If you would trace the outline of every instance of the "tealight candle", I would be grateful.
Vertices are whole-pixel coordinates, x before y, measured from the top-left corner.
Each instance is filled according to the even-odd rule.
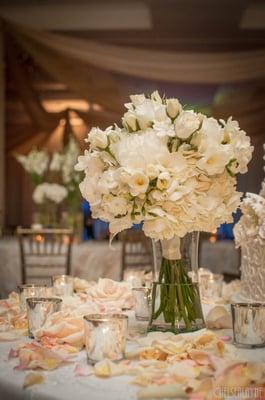
[[[55,289],[55,294],[59,296],[72,296],[73,294],[73,277],[68,275],[55,275],[57,276],[53,276],[52,279],[53,286]]]
[[[46,288],[48,288],[44,285],[28,284],[24,284],[18,286],[20,297],[20,307],[21,311],[26,311],[26,299],[32,297],[45,297],[46,295]]]
[[[144,321],[148,321],[149,319],[150,314],[151,296],[151,289],[146,287],[143,287],[139,288],[133,288],[132,291],[134,296],[135,304],[135,316],[137,320]]]
[[[88,362],[93,364],[106,358],[112,360],[119,360],[124,357],[128,322],[128,316],[121,314],[92,314],[84,316],[85,336],[85,343],[88,361]]]
[[[27,304],[27,314],[28,318],[29,336],[30,338],[34,338],[34,332],[42,327],[45,323],[49,315],[50,315],[58,311],[60,311],[61,307],[62,299],[56,298],[40,298],[34,297],[36,298],[27,298],[26,302]]]
[[[265,347],[265,303],[236,303],[232,304],[231,303],[232,319],[234,340],[234,344],[240,347],[252,348]]]

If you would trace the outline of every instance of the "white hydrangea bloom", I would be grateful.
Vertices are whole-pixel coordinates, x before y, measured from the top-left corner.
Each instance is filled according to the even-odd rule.
[[[42,204],[47,200],[49,200],[57,204],[61,203],[67,196],[67,191],[65,187],[61,185],[54,183],[43,183],[36,186],[33,193],[33,199],[36,204]]]

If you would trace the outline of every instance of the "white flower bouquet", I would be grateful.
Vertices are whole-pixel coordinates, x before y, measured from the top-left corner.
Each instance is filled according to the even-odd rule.
[[[80,153],[80,149],[75,139],[70,138],[69,143],[59,152],[55,152],[50,156],[47,151],[34,149],[27,155],[17,155],[16,159],[30,175],[32,182],[35,187],[33,193],[33,200],[39,210],[39,214],[40,222],[45,225],[57,223],[60,219],[60,215],[61,206],[65,206],[69,211],[76,212],[80,204],[80,192],[78,188],[81,179],[79,172],[75,171],[74,166]]]
[[[253,149],[248,136],[239,127],[238,123],[229,118],[227,122],[214,119],[190,110],[185,110],[177,99],[161,98],[157,91],[148,97],[143,94],[131,96],[131,102],[125,105],[127,110],[122,119],[122,127],[112,126],[103,131],[98,128],[92,128],[87,139],[89,146],[84,155],[79,157],[75,169],[85,171],[85,177],[80,186],[81,193],[90,203],[93,216],[109,222],[112,236],[136,223],[142,223],[145,234],[153,239],[165,241],[175,237],[180,238],[193,231],[214,231],[221,223],[232,221],[232,213],[239,206],[241,193],[236,191],[236,174],[247,172],[247,165],[251,158]],[[160,274],[161,281],[172,283],[179,279],[181,283],[190,282],[177,250],[174,260],[164,260]],[[187,319],[192,318],[191,313],[182,307],[180,314]],[[183,299],[188,294],[183,292]]]

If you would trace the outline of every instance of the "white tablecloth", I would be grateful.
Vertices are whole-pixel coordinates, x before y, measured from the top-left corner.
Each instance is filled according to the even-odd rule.
[[[46,379],[43,384],[24,390],[22,388],[25,376],[28,371],[15,371],[13,366],[17,365],[17,359],[7,361],[10,348],[15,346],[18,342],[8,343],[0,343],[0,400],[7,400],[84,400],[137,400],[137,395],[138,387],[129,383],[134,378],[130,376],[121,376],[104,379],[93,376],[77,377],[74,374],[74,369],[77,362],[85,365],[87,363],[85,351],[79,353],[73,364],[60,367],[58,369],[44,373]],[[261,361],[265,362],[265,348],[263,349],[238,349],[236,359],[246,361]],[[232,330],[222,330],[223,334],[232,336]],[[129,349],[134,345],[129,342],[127,345]]]

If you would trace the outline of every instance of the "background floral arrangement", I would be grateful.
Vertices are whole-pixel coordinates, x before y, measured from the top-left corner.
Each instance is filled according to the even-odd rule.
[[[254,241],[258,243],[263,246],[265,245],[265,199],[259,195],[252,193],[247,193],[242,203],[241,207],[243,214],[239,222],[235,225],[234,230],[235,239],[237,247],[241,246],[250,242],[254,243]]]
[[[158,92],[154,92],[149,98],[143,94],[131,96],[131,102],[125,105],[127,110],[122,119],[122,129],[115,124],[104,131],[97,128],[92,128],[86,140],[90,148],[79,158],[75,170],[85,172],[85,177],[80,185],[81,193],[90,203],[94,217],[110,222],[110,230],[112,235],[143,221],[143,229],[146,235],[156,239],[171,239],[176,235],[182,238],[188,231],[212,231],[222,223],[232,221],[232,213],[239,206],[241,193],[236,191],[236,174],[247,172],[247,165],[251,158],[253,149],[245,132],[239,128],[238,122],[229,118],[227,122],[217,120],[184,108],[177,99],[161,98]]]
[[[71,137],[68,144],[59,152],[54,152],[51,157],[47,151],[40,151],[33,149],[27,156],[21,155],[15,156],[18,161],[30,175],[32,182],[35,187],[33,193],[33,200],[37,206],[40,216],[40,222],[46,224],[52,224],[60,222],[61,216],[61,211],[65,208],[69,214],[75,214],[78,210],[80,206],[80,194],[78,186],[81,180],[80,175],[74,168],[77,158],[80,153],[80,149],[75,139]]]

